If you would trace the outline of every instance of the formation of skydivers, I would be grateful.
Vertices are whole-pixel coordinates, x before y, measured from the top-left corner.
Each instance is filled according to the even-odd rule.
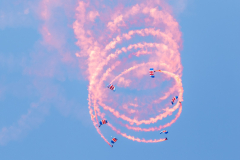
[[[155,70],[152,68],[150,68],[149,73],[151,78],[155,78],[154,72],[161,72],[161,70]],[[104,119],[99,122],[99,126],[100,128],[103,124],[107,124],[108,122],[108,121]],[[107,87],[115,92],[116,90],[116,88],[111,84],[110,83]],[[172,106],[174,103],[178,98],[178,96],[174,96],[171,101]],[[112,145],[113,148],[113,144],[116,142],[117,142],[118,139],[114,137],[113,137],[111,141]],[[168,131],[167,130],[163,130],[159,133],[162,134],[168,134]],[[168,140],[166,136],[165,141]],[[179,103],[181,103],[180,100]]]

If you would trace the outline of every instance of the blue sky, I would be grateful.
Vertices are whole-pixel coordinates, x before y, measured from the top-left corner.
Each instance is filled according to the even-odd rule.
[[[183,112],[175,124],[165,129],[169,130],[168,141],[154,144],[133,142],[119,135],[119,140],[113,148],[109,147],[101,138],[93,126],[88,111],[88,81],[84,78],[77,59],[62,60],[61,51],[73,51],[69,54],[79,50],[76,46],[72,29],[68,26],[60,27],[63,32],[59,39],[63,36],[67,42],[60,41],[52,48],[44,44],[44,39],[39,28],[43,25],[47,26],[51,22],[44,23],[34,11],[34,7],[27,9],[35,3],[0,0],[0,126],[1,130],[0,139],[0,159],[4,160],[17,159],[15,160],[69,159],[73,160],[78,159],[96,160],[113,159],[119,160],[126,159],[157,159],[182,160],[191,159],[200,160],[204,159],[233,160],[240,160],[239,149],[239,142],[240,124],[239,119],[240,109],[237,102],[240,92],[239,76],[240,44],[240,1],[233,0],[227,1],[183,1],[179,2],[171,1],[176,19],[179,23],[183,41],[183,48],[181,52],[181,59],[183,67],[182,81],[184,90]],[[65,20],[70,24],[74,21],[74,17]],[[103,132],[113,133],[104,127]],[[67,17],[71,17],[72,13],[67,11]],[[54,11],[61,15],[59,10]],[[74,5],[73,1],[69,6]]]

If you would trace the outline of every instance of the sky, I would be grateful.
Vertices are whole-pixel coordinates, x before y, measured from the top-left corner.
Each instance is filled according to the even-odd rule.
[[[97,160],[114,159],[118,160],[127,159],[162,159],[177,160],[196,159],[239,160],[240,127],[238,99],[240,86],[239,82],[240,56],[240,1],[235,0],[223,1],[172,0],[166,1],[124,0],[120,1],[106,0],[71,0],[67,2],[60,0],[0,0],[0,160],[6,160],[15,159],[19,160],[66,159],[78,159]],[[146,124],[133,124],[134,127],[148,128],[162,126],[171,122],[176,117],[175,121],[165,128],[161,127],[151,132],[134,131],[126,128],[125,124],[131,125],[130,119],[140,120],[149,119]],[[178,102],[174,105],[177,109],[169,112],[171,98],[177,94],[182,102],[182,110]],[[150,79],[149,74],[150,66],[165,72],[155,72],[155,79]],[[155,123],[151,122],[151,118],[165,113],[169,114]],[[112,149],[105,141],[110,142],[111,136],[119,138]],[[107,118],[110,124],[99,127],[97,123],[102,118]],[[106,87],[111,81],[117,89],[114,93]],[[152,104],[155,99],[169,95],[158,103]],[[163,129],[170,131],[166,136],[158,134]],[[114,53],[122,48],[120,56],[114,57]],[[144,143],[144,138],[148,142],[156,140],[161,141],[157,143]],[[132,50],[127,47],[134,44],[139,45]],[[113,112],[103,107],[109,106],[116,111]],[[134,140],[128,139],[127,135],[134,136]],[[126,115],[129,119],[120,116],[116,113]],[[147,44],[157,45],[154,47],[147,47]],[[131,31],[139,31],[130,35]],[[166,137],[168,141],[162,141]],[[181,78],[181,82],[176,81]]]

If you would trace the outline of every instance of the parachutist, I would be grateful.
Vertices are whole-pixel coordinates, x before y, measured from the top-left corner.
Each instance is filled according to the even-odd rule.
[[[173,105],[176,99],[177,101],[178,97],[179,96],[174,96],[176,97],[173,97],[171,102],[172,104]]]
[[[155,76],[154,77],[154,72],[163,72],[160,70],[155,70],[152,68],[151,67],[149,71],[150,77],[154,78]]]
[[[104,124],[107,124],[109,122],[106,120],[101,120],[99,123],[99,127]]]
[[[118,139],[114,137],[113,139],[112,137],[111,143],[114,144]],[[112,146],[113,148],[113,145]]]
[[[115,92],[116,88],[111,84],[110,83],[107,87]]]
[[[164,130],[159,133],[161,134],[163,133],[168,134],[168,131],[166,130]]]

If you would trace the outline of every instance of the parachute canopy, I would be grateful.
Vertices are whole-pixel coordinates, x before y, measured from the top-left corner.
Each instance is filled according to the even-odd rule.
[[[156,77],[154,75],[154,69],[152,68],[150,68],[149,73],[151,78],[152,78]]]
[[[155,77],[154,72],[163,72],[160,70],[155,70],[152,68],[151,67],[149,71],[150,77],[154,78]]]
[[[118,139],[114,137],[113,139],[112,137],[111,143],[113,143],[114,144]]]
[[[107,87],[112,90],[115,91],[117,89],[111,84],[110,83]]]
[[[113,145],[118,139],[114,137],[115,138],[112,138],[111,142],[112,144],[112,148],[113,146]]]
[[[108,123],[108,121],[106,120],[101,120],[99,123],[99,127],[104,124]]]
[[[178,96],[174,96],[176,97],[173,97],[172,101],[171,102],[173,106],[174,102],[178,99]]]
[[[164,130],[160,132],[160,134],[164,133],[167,134],[169,132],[166,130]]]

